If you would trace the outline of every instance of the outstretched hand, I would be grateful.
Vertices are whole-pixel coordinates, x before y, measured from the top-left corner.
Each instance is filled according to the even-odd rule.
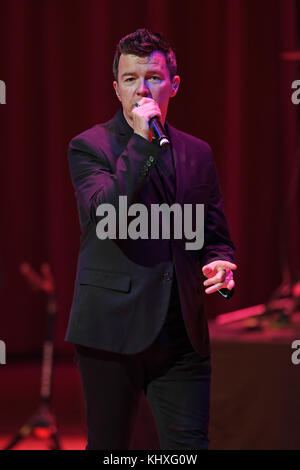
[[[211,286],[205,289],[205,293],[209,294],[215,292],[220,289],[226,288],[230,290],[234,287],[235,283],[233,279],[233,274],[232,270],[236,270],[237,266],[229,261],[221,260],[215,260],[204,266],[203,265],[202,271],[204,275],[208,278],[203,283],[204,286]]]

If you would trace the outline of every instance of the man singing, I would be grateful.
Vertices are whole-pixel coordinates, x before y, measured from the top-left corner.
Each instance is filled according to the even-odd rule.
[[[209,335],[203,304],[203,295],[218,292],[229,299],[233,292],[234,248],[227,226],[211,148],[204,141],[175,129],[166,120],[169,100],[176,96],[180,82],[174,51],[162,36],[144,29],[140,29],[121,39],[117,46],[113,62],[114,90],[122,106],[113,118],[104,124],[98,124],[72,139],[68,153],[70,169],[77,199],[82,232],[74,295],[66,340],[76,344],[76,361],[81,378],[86,406],[88,441],[86,449],[129,449],[136,420],[140,397],[144,392],[150,405],[157,428],[161,449],[208,449],[208,436],[211,372]],[[133,204],[142,203],[150,212],[153,204],[176,204],[183,208],[187,204],[204,204],[204,243],[200,249],[187,249],[184,229],[181,237],[152,237],[136,237],[124,236],[98,237],[96,229],[102,204],[111,204],[115,208],[117,229],[125,223],[120,214],[120,196],[126,196],[128,211]],[[160,119],[170,143],[169,147],[161,147],[152,125],[152,118]]]

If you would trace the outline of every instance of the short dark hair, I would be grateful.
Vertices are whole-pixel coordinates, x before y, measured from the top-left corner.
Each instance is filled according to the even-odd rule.
[[[150,55],[154,51],[161,51],[165,56],[167,65],[171,79],[177,72],[177,63],[175,53],[168,42],[161,34],[152,32],[144,28],[141,28],[127,35],[120,40],[116,48],[113,63],[113,73],[116,81],[118,81],[118,71],[119,61],[121,54],[131,54],[143,57]]]

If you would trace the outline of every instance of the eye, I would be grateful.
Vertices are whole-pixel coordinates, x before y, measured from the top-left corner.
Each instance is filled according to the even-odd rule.
[[[129,78],[125,79],[125,82],[130,82],[134,80],[134,77],[127,77]]]
[[[160,80],[160,78],[161,77],[157,76],[154,75],[150,77],[150,80],[154,80],[155,81]]]

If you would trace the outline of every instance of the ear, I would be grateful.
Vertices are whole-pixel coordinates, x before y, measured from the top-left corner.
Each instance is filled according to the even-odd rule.
[[[177,94],[180,82],[180,77],[177,75],[173,77],[172,81],[170,97],[174,97]]]
[[[121,101],[119,90],[118,83],[115,81],[113,81],[113,87],[119,100]]]

